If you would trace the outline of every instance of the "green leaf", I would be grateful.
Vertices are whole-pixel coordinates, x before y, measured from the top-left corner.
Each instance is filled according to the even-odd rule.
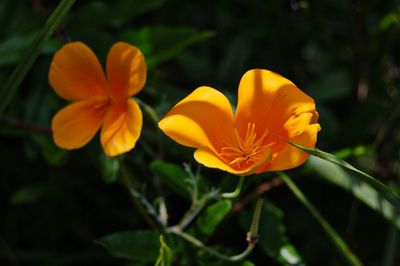
[[[57,166],[61,166],[67,161],[69,154],[67,150],[62,149],[55,145],[55,144],[51,137],[45,135],[39,134],[32,134],[32,139],[41,147],[41,151],[43,156],[50,165]]]
[[[24,51],[26,51],[32,43],[34,39],[37,34],[37,31],[22,35],[16,35],[11,37],[0,43],[0,66],[13,64],[17,63],[23,54]],[[51,53],[61,46],[61,40],[55,39],[51,39],[45,42],[42,48],[41,53]]]
[[[369,175],[356,168],[345,161],[331,154],[315,148],[308,148],[297,144],[283,138],[276,134],[274,135],[283,140],[291,145],[300,149],[310,154],[340,166],[357,173],[358,174],[353,176],[361,181],[367,183],[377,190],[382,197],[383,197],[392,204],[398,210],[400,210],[400,199],[398,195],[387,186],[383,183]]]
[[[311,166],[322,178],[351,192],[355,197],[390,221],[400,230],[400,215],[396,208],[387,200],[381,197],[380,193],[372,186],[367,183],[361,181],[353,175],[341,167],[314,156],[310,156],[307,165]]]
[[[160,235],[160,243],[159,256],[156,261],[155,266],[171,266],[173,262],[173,255],[172,251],[165,242],[163,235]]]
[[[187,47],[193,44],[207,39],[215,35],[210,31],[199,31],[195,29],[186,27],[150,26],[152,27],[145,27],[138,30],[127,31],[120,35],[119,38],[137,46],[142,50],[146,57],[146,62],[149,69],[150,69],[160,63],[170,59],[176,56],[180,53]]]
[[[260,237],[260,244],[264,251],[272,257],[278,261],[285,265],[304,265],[302,259],[298,253],[293,245],[289,243],[289,240],[286,234],[286,229],[284,224],[283,215],[283,211],[276,206],[269,202],[263,206],[263,208],[259,227]]]
[[[107,183],[112,183],[116,181],[118,176],[119,168],[119,163],[118,158],[114,157],[109,157],[101,153],[99,156],[99,161],[100,171],[104,181]]]
[[[382,18],[379,24],[380,29],[382,30],[386,30],[388,29],[392,26],[399,25],[400,23],[400,13],[399,11],[395,11],[387,14]]]
[[[155,262],[158,256],[159,244],[159,233],[155,231],[148,231],[130,231],[118,232],[104,237],[97,241],[100,244],[107,249],[110,254],[116,257],[142,261],[149,262]]]
[[[20,189],[12,195],[11,200],[10,198],[11,203],[18,205],[23,204],[33,203],[34,202],[40,198],[45,195],[45,194],[48,190],[47,186],[43,184],[35,184],[37,185],[33,185],[25,187]]]
[[[16,63],[20,57],[23,50],[27,49],[32,42],[34,38],[34,36],[38,33],[35,32],[21,36],[17,35],[18,36],[12,36],[12,37],[5,40],[0,43],[0,66],[10,64]]]
[[[155,160],[150,164],[150,168],[155,172],[161,177],[161,181],[175,191],[186,198],[190,198],[187,190],[187,184],[185,181],[188,177],[187,173],[180,167],[176,165],[171,163],[167,163],[160,160]]]
[[[295,248],[292,244],[287,244],[283,246],[282,246],[280,250],[280,261],[285,265],[291,265],[302,266],[306,265],[302,260],[302,259]]]
[[[41,51],[45,43],[46,43],[70,8],[71,8],[75,1],[76,0],[62,0],[50,16],[46,22],[42,29],[37,35],[34,40],[30,48],[22,58],[4,86],[0,88],[0,115],[2,114],[13,97],[17,91],[18,88]]]
[[[357,266],[361,266],[362,264],[358,258],[350,249],[345,242],[329,223],[326,221],[318,211],[311,203],[297,186],[291,179],[289,176],[279,171],[278,174],[297,198],[309,211],[314,217],[324,230],[329,238],[346,261],[351,265]]]
[[[214,231],[217,226],[222,222],[225,217],[230,211],[232,208],[232,202],[229,200],[222,200],[206,208],[205,212],[200,216],[197,222],[197,226],[198,226],[201,232],[207,235],[211,235]]]

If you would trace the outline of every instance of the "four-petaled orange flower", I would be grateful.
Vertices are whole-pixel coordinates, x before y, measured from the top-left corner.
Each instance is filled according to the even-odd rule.
[[[101,143],[105,153],[109,156],[115,156],[133,149],[140,134],[142,126],[142,113],[137,103],[131,97],[140,91],[144,86],[146,79],[146,67],[143,55],[139,49],[127,43],[119,42],[114,45],[109,52],[106,64],[107,78],[97,58],[90,48],[80,42],[75,42],[64,45],[54,56],[49,73],[49,81],[51,86],[60,97],[73,102],[61,110],[52,119],[52,128],[54,141],[60,147],[67,149],[74,149],[82,147],[92,139],[101,127]]]
[[[299,89],[289,80],[277,74],[267,70],[255,69],[244,74],[239,85],[237,110],[234,115],[231,105],[226,97],[218,91],[210,87],[199,87],[188,96],[173,107],[159,123],[159,126],[164,133],[182,145],[196,148],[194,156],[197,161],[207,167],[216,168],[238,175],[247,175],[269,171],[290,169],[300,165],[307,159],[308,154],[282,140],[281,137],[297,144],[311,148],[315,146],[320,126],[317,122],[318,116],[313,99],[308,96]]]

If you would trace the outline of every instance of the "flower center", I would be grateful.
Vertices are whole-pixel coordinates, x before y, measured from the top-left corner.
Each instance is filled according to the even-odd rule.
[[[111,104],[110,97],[101,95],[99,95],[92,97],[90,100],[91,107],[97,111],[95,112],[101,113],[105,112]]]
[[[235,165],[239,168],[248,167],[271,160],[271,151],[270,147],[276,143],[265,144],[265,139],[268,135],[269,131],[267,130],[259,137],[255,131],[255,123],[248,123],[246,133],[243,138],[239,135],[236,129],[234,129],[235,139],[235,145],[228,145],[222,148],[219,155],[231,165]]]

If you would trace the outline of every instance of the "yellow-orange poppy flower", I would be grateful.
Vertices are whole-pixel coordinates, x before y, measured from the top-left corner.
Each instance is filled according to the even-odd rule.
[[[310,148],[315,146],[320,125],[317,123],[318,113],[315,108],[314,100],[297,88],[291,81],[271,71],[260,69],[256,69],[246,72],[240,81],[238,95],[238,103],[235,115],[227,98],[220,92],[210,87],[201,86],[173,107],[159,123],[159,126],[164,133],[177,142],[183,145],[196,148],[194,156],[197,161],[207,167],[216,168],[238,175],[247,175],[264,172],[290,169],[300,165],[307,159],[308,154],[283,141],[280,137]]]
[[[140,134],[142,126],[142,113],[137,103],[131,97],[140,91],[144,86],[146,79],[146,66],[143,54],[139,49],[127,43],[119,42],[112,46],[107,56],[106,69],[107,77],[103,71],[101,65],[92,50],[81,42],[72,42],[62,47],[54,56],[49,73],[49,81],[51,86],[59,96],[73,102],[56,113],[52,121],[52,128],[54,141],[60,147],[67,149],[74,149],[82,147],[92,139],[101,127],[101,143],[106,155],[115,156],[129,151],[133,149]]]

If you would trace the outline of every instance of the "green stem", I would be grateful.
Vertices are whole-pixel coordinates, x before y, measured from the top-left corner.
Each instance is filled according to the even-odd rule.
[[[145,221],[150,227],[155,229],[158,228],[154,221],[155,220],[159,222],[159,218],[157,213],[151,204],[135,189],[133,184],[129,176],[128,172],[121,156],[119,159],[120,175],[123,183],[127,189],[134,205],[141,215]],[[154,219],[154,220],[149,216],[151,215]],[[164,223],[160,223],[161,225]]]
[[[384,257],[382,264],[384,266],[391,266],[395,265],[394,263],[396,254],[398,250],[397,248],[398,246],[398,236],[399,234],[397,229],[394,225],[390,224],[389,225],[388,232],[386,238]]]
[[[347,261],[349,265],[360,266],[362,265],[361,261],[357,257],[349,248],[344,241],[331,226],[322,216],[306,197],[296,185],[290,178],[289,176],[279,171],[278,174],[297,198],[308,210],[314,217],[326,232],[332,242]]]
[[[186,214],[183,217],[178,226],[181,230],[184,230],[196,217],[201,211],[208,202],[213,198],[215,198],[216,193],[213,192],[213,191],[203,196],[200,200],[196,198],[198,196],[192,197],[192,204],[190,208]],[[196,188],[193,189],[193,191],[197,191],[197,185]]]
[[[184,230],[196,217],[201,211],[204,207],[205,204],[197,204],[197,206],[195,206],[191,207],[187,213],[185,214],[183,218],[179,223],[178,227],[182,230]]]
[[[48,40],[54,32],[60,23],[63,18],[67,13],[72,6],[76,0],[62,0],[50,16],[43,27],[34,40],[29,50],[23,56],[7,81],[0,91],[0,116],[6,108],[17,91],[18,88],[41,51],[43,46]]]
[[[233,192],[222,193],[221,196],[221,197],[230,199],[235,198],[239,195],[243,186],[245,178],[245,176],[240,176],[239,182],[236,188]]]
[[[223,260],[232,261],[232,262],[239,261],[247,257],[251,253],[259,238],[258,234],[259,222],[263,203],[263,199],[264,198],[260,197],[257,202],[252,219],[250,228],[247,237],[248,246],[243,252],[237,255],[232,256],[228,256],[220,253],[210,248],[198,239],[183,231],[180,226],[176,226],[170,227],[166,229],[166,233],[174,234],[189,242],[195,246],[202,249],[206,251],[212,255]]]
[[[248,241],[250,244],[254,242],[254,244],[258,241],[259,235],[258,237],[259,224],[261,212],[264,200],[265,199],[261,196],[260,196],[257,201],[256,206],[254,211],[250,228],[248,235]]]
[[[151,204],[137,191],[136,191],[132,182],[129,177],[127,170],[122,158],[119,159],[121,177],[124,184],[130,193],[134,204],[145,220],[151,227],[163,230],[165,233],[174,234],[196,246],[221,259],[229,261],[240,261],[249,255],[258,241],[259,236],[258,235],[259,222],[263,203],[263,198],[260,197],[257,202],[252,219],[250,228],[247,237],[248,247],[241,253],[234,256],[228,256],[220,253],[208,247],[204,243],[187,233],[183,231],[197,216],[204,207],[208,201],[216,196],[217,192],[210,193],[198,200],[196,195],[193,199],[192,206],[178,225],[171,227],[166,227],[165,223],[159,216]],[[154,221],[155,221],[159,224],[155,225]],[[240,183],[243,183],[242,177]]]
[[[237,255],[233,256],[228,256],[220,253],[208,247],[203,243],[199,240],[189,234],[184,232],[178,227],[171,227],[167,229],[167,233],[171,233],[176,235],[189,242],[195,246],[202,249],[206,251],[210,254],[214,256],[223,260],[232,261],[238,261],[243,259],[249,255],[253,249],[255,244],[251,245],[249,244],[247,248],[241,253]]]

